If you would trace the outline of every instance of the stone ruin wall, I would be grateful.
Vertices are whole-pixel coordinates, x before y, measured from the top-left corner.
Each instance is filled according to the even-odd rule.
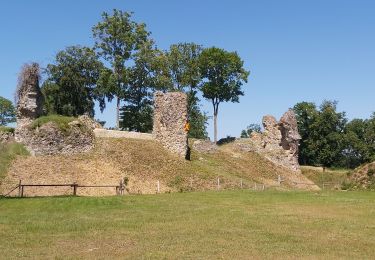
[[[16,115],[17,119],[17,128],[22,128],[30,123],[34,120],[39,117],[43,114],[43,96],[39,87],[40,71],[39,64],[35,63],[24,65],[19,76],[17,90],[16,89],[17,111]]]
[[[24,144],[31,154],[37,155],[56,154],[71,154],[88,151],[93,147],[94,140],[94,136],[93,132],[94,124],[93,120],[86,116],[82,116],[69,124],[69,133],[62,132],[54,123],[50,122],[34,129],[31,126],[32,122],[39,117],[43,115],[43,97],[39,85],[40,72],[38,63],[33,63],[24,65],[19,76],[19,80],[16,92],[17,108],[16,117],[17,115],[17,126],[15,130],[15,140]]]
[[[272,116],[268,115],[263,117],[263,125],[264,129],[263,133],[257,133],[253,132],[250,139],[254,151],[262,155],[271,161],[278,165],[285,167],[294,171],[300,171],[300,166],[298,162],[298,152],[299,142],[301,138],[298,132],[297,120],[293,111],[289,109],[281,118],[279,122]]]
[[[187,96],[185,93],[177,92],[164,93],[160,92],[156,92],[154,96],[154,109],[153,134],[155,139],[171,152],[176,154],[182,158],[186,158],[188,152],[187,137],[187,132],[185,132],[184,127],[188,117],[187,106]]]

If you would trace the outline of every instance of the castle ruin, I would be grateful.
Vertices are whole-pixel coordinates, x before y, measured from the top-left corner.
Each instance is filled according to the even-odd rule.
[[[158,91],[154,96],[154,111],[153,132],[154,138],[162,144],[165,148],[183,158],[186,158],[188,153],[187,134],[184,128],[188,118],[187,103],[188,102],[186,93],[178,92],[163,93]]]

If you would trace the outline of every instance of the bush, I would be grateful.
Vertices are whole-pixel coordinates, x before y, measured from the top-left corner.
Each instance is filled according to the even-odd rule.
[[[347,181],[343,181],[341,185],[341,189],[344,190],[351,190],[355,188],[355,184],[351,182],[346,180]]]
[[[233,142],[237,139],[234,137],[228,136],[225,138],[223,138],[218,141],[217,140],[217,145],[221,145]]]
[[[31,126],[32,129],[37,129],[35,128],[40,127],[45,124],[51,122],[55,123],[62,132],[68,132],[69,128],[69,123],[77,119],[73,117],[70,117],[58,115],[47,115],[49,116],[44,116],[40,117],[33,121],[32,125]]]
[[[0,127],[0,132],[10,133],[14,133],[14,131],[15,129],[11,127],[1,126]]]

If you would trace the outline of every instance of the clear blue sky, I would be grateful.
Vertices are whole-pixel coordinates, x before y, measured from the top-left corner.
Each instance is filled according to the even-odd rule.
[[[214,45],[232,51],[237,51],[245,62],[245,66],[251,73],[248,83],[243,86],[245,94],[238,103],[221,104],[219,114],[219,138],[228,135],[238,136],[241,130],[251,123],[259,123],[263,115],[270,114],[280,117],[288,108],[301,101],[311,101],[320,104],[322,100],[327,99],[339,101],[338,109],[346,111],[349,118],[368,118],[375,109],[375,1],[347,0],[278,0],[240,1],[236,0],[206,1],[154,1],[138,0],[107,1],[92,0],[82,1],[1,0],[0,5],[0,23],[1,29],[0,52],[0,95],[12,99],[17,80],[17,75],[23,63],[33,61],[39,62],[43,67],[53,61],[54,55],[67,46],[76,44],[92,46],[91,27],[98,22],[103,11],[110,11],[114,8],[135,12],[134,19],[146,23],[159,48],[166,49],[171,44],[179,42],[195,42],[207,47]],[[102,114],[97,110],[97,117],[107,121],[109,126],[114,124],[114,105],[109,105],[107,110]],[[212,109],[209,102],[203,101],[204,109],[212,115]],[[212,123],[210,119],[209,133],[212,137]]]

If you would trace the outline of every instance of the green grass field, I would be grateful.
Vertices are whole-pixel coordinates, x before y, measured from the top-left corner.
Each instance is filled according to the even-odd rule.
[[[184,193],[114,197],[61,197],[14,199],[0,199],[0,259],[30,258],[39,259],[51,258],[64,259],[90,258],[175,259],[216,259],[283,258],[344,258],[353,259],[374,258],[375,238],[375,192],[327,192],[319,193],[297,192],[278,192],[224,191],[226,192]]]

